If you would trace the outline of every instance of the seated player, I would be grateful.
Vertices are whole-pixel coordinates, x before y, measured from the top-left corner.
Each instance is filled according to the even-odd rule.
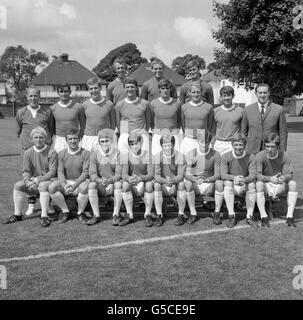
[[[240,132],[242,116],[243,112],[243,108],[237,106],[233,104],[234,93],[234,89],[230,86],[225,86],[220,89],[220,97],[223,103],[221,106],[214,109],[214,121],[216,129],[215,138],[214,149],[222,155],[228,152],[233,150],[231,142],[232,137],[236,134]]]
[[[120,163],[119,153],[117,149],[116,136],[113,130],[107,129],[102,129],[98,135],[99,147],[91,154],[89,170],[90,180],[88,195],[89,193],[89,200],[94,214],[93,218],[88,221],[86,225],[93,225],[100,221],[99,202],[98,196],[114,196],[113,226],[118,226],[120,221],[119,215],[122,202],[122,184],[121,180],[122,176],[122,166]]]
[[[101,80],[97,77],[92,77],[87,82],[88,90],[92,97],[89,100],[85,101],[83,105],[85,117],[85,124],[84,135],[81,144],[82,147],[90,152],[98,147],[98,132],[103,129],[108,128],[115,130],[116,126],[115,114],[115,110],[112,102],[107,100],[101,96]]]
[[[70,211],[66,203],[64,196],[77,196],[78,212],[78,219],[81,224],[86,224],[87,218],[84,212],[88,202],[88,189],[89,167],[89,163],[90,153],[86,150],[79,147],[80,138],[79,135],[79,131],[75,129],[70,129],[66,134],[67,148],[59,152],[58,157],[58,180],[53,182],[49,187],[50,196],[56,205],[60,208],[62,212],[59,218],[59,224],[64,223],[69,219]]]
[[[52,179],[56,176],[58,160],[55,150],[48,146],[46,143],[48,136],[47,132],[41,127],[37,127],[32,130],[30,136],[34,145],[25,151],[23,162],[23,180],[16,183],[14,187],[13,195],[14,203],[14,215],[9,218],[5,223],[8,224],[14,223],[22,220],[22,211],[23,205],[26,195],[40,195],[41,213],[41,223],[43,227],[48,227],[51,223],[48,217],[48,209],[50,197],[48,190],[48,187]]]
[[[199,82],[193,82],[191,85],[191,101],[182,105],[181,110],[181,120],[183,132],[186,134],[180,146],[180,150],[184,155],[197,148],[197,133],[199,129],[203,129],[210,132],[213,132],[214,127],[214,113],[212,105],[205,102],[202,98],[202,88]]]
[[[177,196],[178,208],[178,219],[175,225],[180,225],[184,223],[184,213],[186,202],[186,195],[184,183],[185,163],[184,155],[179,152],[175,149],[175,136],[168,134],[160,138],[160,144],[162,151],[154,157],[154,201],[157,214],[156,222],[154,224],[159,227],[163,224],[163,215],[162,210],[163,200],[163,196]]]
[[[197,213],[195,207],[195,196],[198,195],[206,196],[211,195],[215,195],[215,211],[213,215],[213,222],[217,225],[221,224],[220,213],[223,201],[223,181],[220,180],[220,164],[221,158],[218,152],[210,148],[210,144],[212,137],[211,133],[202,129],[197,136],[198,147],[186,155],[186,163],[185,184],[188,204],[190,211],[190,217],[188,221],[191,225],[197,221]]]
[[[85,119],[83,107],[80,103],[74,102],[71,98],[71,90],[70,85],[66,83],[58,86],[57,90],[60,100],[56,103],[50,107],[54,117],[55,121],[55,134],[53,137],[53,142],[52,146],[56,151],[58,153],[68,147],[66,139],[66,133],[71,129],[80,130],[80,138],[81,140],[83,135],[85,124]]]
[[[246,143],[246,137],[239,133],[234,136],[231,141],[232,143],[233,150],[223,155],[221,159],[221,179],[224,180],[224,197],[228,211],[229,219],[226,227],[233,228],[236,223],[236,218],[234,210],[234,202],[235,194],[238,196],[245,196],[247,211],[246,221],[249,226],[256,227],[257,225],[253,219],[253,215],[256,198],[255,182],[256,178],[256,165],[255,156],[250,154],[245,151]]]
[[[128,137],[130,132],[137,130],[143,138],[143,149],[149,150],[149,137],[147,133],[150,127],[151,123],[151,116],[149,103],[141,98],[137,97],[137,83],[136,79],[132,78],[127,78],[125,82],[125,89],[128,97],[124,99],[117,103],[116,108],[116,115],[117,125],[120,135],[118,143],[118,149],[120,153],[125,154],[129,152]]]
[[[160,141],[161,135],[161,130],[169,130],[174,135],[175,139],[175,149],[179,150],[179,135],[181,124],[181,106],[179,101],[171,97],[172,83],[168,80],[162,78],[159,82],[160,97],[154,100],[150,103],[151,117],[151,128],[153,129],[152,148],[152,154],[155,155],[161,151]]]
[[[123,226],[134,221],[133,212],[133,195],[141,197],[144,195],[145,211],[144,218],[145,216],[145,226],[150,227],[154,224],[151,215],[151,211],[153,204],[154,195],[153,190],[153,186],[154,170],[151,157],[148,151],[143,149],[143,137],[135,132],[131,132],[128,138],[128,142],[130,147],[130,151],[128,155],[128,161],[122,165],[122,178],[123,182],[122,187],[122,196],[127,212],[127,216],[118,225]]]
[[[159,98],[160,94],[159,89],[159,82],[163,79],[163,75],[165,66],[163,62],[159,59],[155,58],[151,60],[151,70],[155,76],[143,83],[140,97],[150,102],[158,98]],[[171,83],[170,89],[169,96],[175,99],[177,99],[177,92],[175,86]]]
[[[296,182],[293,179],[293,167],[289,156],[283,151],[279,150],[280,143],[280,139],[278,135],[274,133],[270,133],[264,140],[265,146],[265,150],[261,151],[256,155],[257,169],[257,181],[256,185],[257,195],[257,203],[261,217],[261,225],[269,228],[269,219],[265,210],[265,194],[270,196],[274,199],[278,198],[281,195],[287,193],[287,201],[288,207],[287,211],[286,222],[289,227],[294,227],[296,226],[293,214],[298,195]]]

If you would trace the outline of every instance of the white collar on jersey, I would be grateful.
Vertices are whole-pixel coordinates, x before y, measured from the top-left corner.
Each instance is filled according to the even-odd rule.
[[[139,97],[136,98],[136,99],[132,101],[127,98],[123,99],[126,101],[124,102],[131,103],[132,104],[137,102],[139,99]]]
[[[74,155],[78,153],[81,149],[80,147],[75,151],[71,151],[69,147],[68,146],[67,150],[69,154]]]
[[[205,153],[202,153],[199,148],[198,146],[197,148],[197,153],[198,153],[203,156],[205,156],[209,154],[210,152],[210,148],[207,149],[209,150]]]
[[[203,104],[204,102],[202,99],[201,102],[197,104],[198,103],[194,103],[193,101],[191,101],[188,103],[191,104],[193,106],[199,106]]]
[[[90,101],[91,103],[96,105],[104,102],[105,100],[105,98],[103,97],[101,97],[101,100],[97,101],[98,102],[94,101],[91,97]]]
[[[172,96],[169,100],[166,101],[161,98],[163,97],[159,97],[159,101],[164,104],[166,104],[166,105],[171,103],[173,100]]]
[[[40,105],[38,105],[38,107],[36,109],[32,108],[29,104],[27,107],[28,109],[31,113],[34,118],[36,117],[37,113],[40,108]]]
[[[71,99],[68,104],[64,105],[66,104],[63,104],[60,100],[58,103],[61,107],[65,108],[70,106],[71,105],[73,101]]]
[[[234,150],[232,150],[232,154],[235,159],[241,159],[245,157],[246,156],[246,152],[245,149],[243,155],[239,156],[236,156],[234,152]]]
[[[224,105],[221,105],[221,108],[226,111],[231,111],[235,109],[236,107],[236,105],[234,104],[229,108],[224,107]]]
[[[269,155],[266,155],[267,158],[271,160],[277,159],[279,155],[279,154],[278,150],[276,154],[274,157],[270,157]]]
[[[41,149],[37,149],[35,145],[34,147],[34,151],[40,153],[47,149],[47,145],[46,145]]]

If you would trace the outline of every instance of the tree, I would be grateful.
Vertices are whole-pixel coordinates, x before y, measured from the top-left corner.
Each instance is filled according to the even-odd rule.
[[[25,49],[22,45],[15,46],[17,47],[11,46],[7,47],[4,52],[0,59],[0,70],[6,79],[11,81],[11,82],[18,92],[20,92],[26,88],[32,80],[37,74],[37,67],[43,68],[49,61],[48,57],[45,53],[31,49],[29,50]]]
[[[222,73],[227,77],[238,82],[244,82],[247,88],[251,88],[256,83],[265,82],[271,85],[274,98],[278,103],[283,104],[284,97],[288,97],[294,94],[299,94],[303,92],[303,30],[293,28],[293,23],[295,16],[293,12],[294,8],[298,5],[298,0],[278,0],[272,1],[262,0],[258,1],[254,0],[230,0],[228,5],[214,1],[214,12],[221,22],[217,31],[214,32],[213,36],[219,43],[223,44],[223,48],[215,50],[215,59],[219,66]]]
[[[183,76],[186,76],[186,66],[189,61],[193,59],[195,59],[199,62],[199,66],[200,70],[206,69],[205,68],[206,64],[204,59],[197,55],[187,54],[186,55],[182,57],[178,57],[173,60],[172,65],[172,69],[178,73]]]
[[[208,64],[206,68],[208,71],[208,72],[212,72],[211,71],[219,69],[219,66],[217,62],[212,62]]]
[[[109,82],[113,81],[116,76],[115,71],[113,67],[113,63],[116,58],[120,57],[124,57],[128,65],[129,73],[134,71],[143,63],[147,62],[147,59],[141,57],[141,53],[135,44],[127,43],[111,51],[102,59],[100,61],[97,66],[93,68],[93,71],[101,78]]]

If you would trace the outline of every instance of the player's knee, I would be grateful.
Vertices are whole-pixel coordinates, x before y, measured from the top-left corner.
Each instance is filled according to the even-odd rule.
[[[154,184],[154,190],[157,191],[157,192],[162,190],[162,188],[160,184],[156,182]]]
[[[79,193],[86,194],[88,193],[88,183],[86,182],[82,182],[79,186]]]
[[[186,181],[185,183],[185,187],[187,192],[191,192],[193,189],[193,185],[191,181]]]
[[[41,182],[38,187],[39,192],[48,192],[48,187],[50,183],[48,182]]]
[[[252,191],[255,190],[256,187],[254,182],[252,182],[248,184],[247,187],[248,191]]]
[[[217,180],[215,183],[215,190],[219,192],[223,192],[224,188],[224,184],[222,180]]]
[[[256,191],[259,192],[264,192],[264,183],[261,181],[257,181],[255,185],[256,187]]]
[[[233,187],[233,182],[231,181],[225,180],[224,183],[224,187]]]
[[[178,185],[178,191],[184,191],[185,189],[185,183],[184,182],[180,182]]]
[[[149,181],[145,183],[145,191],[148,193],[152,193],[153,191],[153,183],[150,181]]]
[[[95,182],[90,182],[88,188],[90,190],[97,190],[97,183]]]
[[[289,191],[292,192],[296,192],[297,190],[297,184],[294,180],[290,180],[292,181],[289,181],[288,185],[289,187]]]
[[[52,183],[48,186],[48,190],[50,194],[53,194],[57,192],[59,188],[58,187],[58,182],[54,182]]]
[[[128,182],[124,181],[123,180],[122,187],[122,191],[125,192],[129,192],[130,190],[130,186]]]
[[[15,183],[14,188],[16,191],[21,191],[24,186],[24,182],[22,181],[17,181],[19,182]]]
[[[121,189],[122,189],[122,185],[121,181],[117,181],[119,182],[115,182],[114,185],[114,189],[118,190]]]

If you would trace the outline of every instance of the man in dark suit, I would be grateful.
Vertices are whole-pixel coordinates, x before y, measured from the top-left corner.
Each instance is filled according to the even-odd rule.
[[[283,106],[270,102],[270,88],[268,84],[263,84],[263,83],[256,86],[255,90],[258,101],[255,103],[248,106],[244,109],[241,126],[241,131],[247,138],[246,150],[250,153],[255,154],[264,149],[264,138],[270,133],[275,133],[280,136],[280,142],[281,140],[280,149],[286,152],[288,131]]]

